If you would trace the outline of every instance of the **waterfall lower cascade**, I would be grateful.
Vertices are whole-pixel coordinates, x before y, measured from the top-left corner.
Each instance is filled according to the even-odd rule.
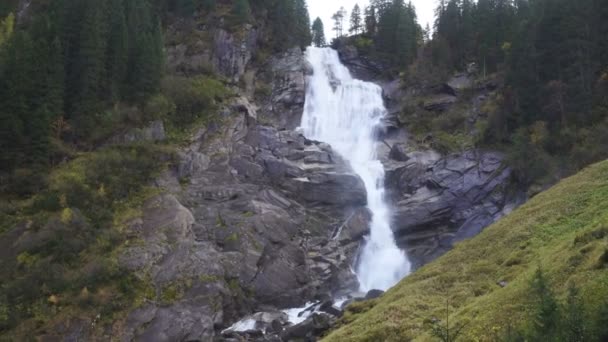
[[[410,264],[404,253],[397,247],[390,225],[391,218],[389,207],[385,200],[384,169],[376,154],[376,141],[374,131],[386,113],[383,101],[381,88],[375,84],[353,79],[348,69],[340,61],[337,53],[334,49],[309,47],[307,51],[307,57],[313,68],[313,74],[309,80],[301,128],[306,137],[327,143],[347,161],[364,182],[367,192],[368,207],[372,214],[370,233],[361,252],[356,270],[360,285],[360,291],[365,292],[374,289],[387,290],[408,274],[410,270]]]

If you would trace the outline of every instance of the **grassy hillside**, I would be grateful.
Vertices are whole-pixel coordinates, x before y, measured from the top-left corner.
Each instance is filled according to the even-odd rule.
[[[462,243],[443,257],[414,273],[378,300],[356,304],[350,307],[342,321],[343,325],[326,337],[325,341],[433,341],[438,339],[431,336],[430,322],[445,321],[448,310],[450,326],[455,327],[466,323],[459,341],[494,341],[511,327],[525,327],[534,311],[531,284],[536,271],[541,268],[556,297],[563,300],[572,284],[579,288],[582,304],[588,310],[584,321],[597,321],[601,305],[605,307],[608,296],[608,160],[588,168],[534,198],[515,212],[487,229],[478,237]]]

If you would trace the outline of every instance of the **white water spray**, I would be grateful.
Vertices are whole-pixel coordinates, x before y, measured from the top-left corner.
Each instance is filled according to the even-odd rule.
[[[384,170],[380,161],[376,159],[376,143],[374,131],[386,113],[383,101],[381,88],[375,84],[353,79],[348,70],[340,61],[336,51],[328,48],[311,48],[307,50],[308,60],[311,64],[314,72],[309,81],[301,127],[308,138],[329,143],[333,149],[349,162],[354,172],[358,174],[364,182],[367,192],[368,207],[372,213],[371,232],[361,253],[356,271],[360,285],[360,291],[364,292],[374,289],[387,290],[409,273],[410,264],[405,255],[396,245],[390,225],[390,211],[384,197]]]

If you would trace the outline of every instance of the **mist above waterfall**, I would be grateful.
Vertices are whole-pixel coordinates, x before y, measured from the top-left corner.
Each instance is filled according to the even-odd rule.
[[[410,264],[404,253],[397,246],[390,226],[391,218],[390,210],[385,200],[384,169],[376,154],[376,141],[374,133],[381,119],[386,115],[381,88],[375,84],[353,79],[348,70],[340,61],[336,51],[328,48],[311,48],[307,49],[307,57],[313,68],[313,74],[309,80],[301,127],[305,135],[309,138],[329,143],[335,151],[348,161],[354,172],[360,176],[366,186],[368,207],[372,214],[370,233],[366,240],[356,266],[356,270],[361,292],[376,289],[385,290],[391,287],[410,272]]]

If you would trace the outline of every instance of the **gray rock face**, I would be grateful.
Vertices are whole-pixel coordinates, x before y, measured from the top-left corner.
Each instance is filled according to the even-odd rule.
[[[167,64],[171,72],[190,75],[208,72],[210,68],[214,71],[236,82],[245,74],[247,67],[257,49],[258,39],[258,33],[256,29],[250,26],[245,28],[245,34],[236,36],[223,29],[210,29],[205,26],[195,26],[182,23],[178,23],[169,29],[168,36],[180,37],[186,35],[193,37],[212,37],[211,42],[202,39],[189,43],[184,43],[181,39],[175,44],[168,44],[167,49]]]
[[[292,130],[299,126],[301,119],[303,106],[305,101],[306,83],[306,76],[313,71],[307,61],[303,52],[300,48],[293,48],[281,56],[271,58],[268,63],[265,73],[258,75],[260,86],[265,86],[270,88],[270,94],[268,98],[264,99],[263,111],[267,120],[272,122],[274,127],[281,129],[287,129]]]
[[[408,154],[409,159],[403,163],[386,158],[387,174],[386,181],[389,187],[395,206],[393,225],[399,243],[406,248],[411,259],[419,266],[437,257],[450,249],[455,242],[475,236],[484,228],[504,215],[503,209],[509,201],[505,189],[510,177],[510,169],[504,166],[502,154],[493,152],[469,151],[469,152],[441,157],[435,154],[413,153]]]
[[[217,30],[214,35],[214,42],[212,62],[217,71],[224,75],[233,78],[236,82],[245,72],[246,68],[257,48],[257,30],[247,26],[245,36],[240,40],[233,35],[222,29]]]
[[[233,115],[225,117],[224,124],[196,132],[189,145],[179,152],[179,164],[158,184],[180,184],[169,187],[174,193],[157,197],[147,203],[140,218],[133,220],[127,233],[139,242],[125,250],[120,257],[121,267],[151,281],[157,298],[130,314],[125,324],[124,340],[212,340],[224,328],[248,314],[259,311],[269,312],[301,305],[320,295],[344,293],[358,285],[350,270],[362,237],[368,232],[369,213],[365,210],[366,194],[363,182],[328,145],[309,140],[296,131],[281,129],[288,126],[295,127],[300,120],[304,98],[306,68],[302,51],[295,49],[273,62],[271,107],[259,107],[238,96],[228,107]],[[274,319],[261,325],[264,329],[277,329],[277,339],[284,323]],[[280,114],[279,124],[270,126],[259,123]],[[248,339],[260,338],[260,331],[248,332]]]

